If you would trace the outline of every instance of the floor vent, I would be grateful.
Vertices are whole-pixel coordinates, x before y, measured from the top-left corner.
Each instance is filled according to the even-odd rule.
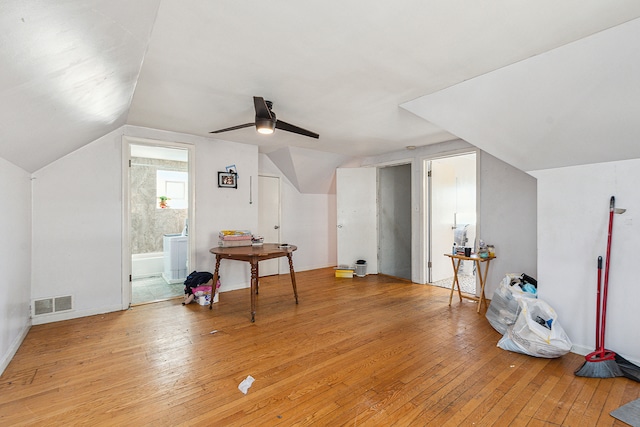
[[[55,313],[63,311],[67,311],[72,310],[73,306],[72,300],[72,296],[62,296],[56,297],[43,299],[39,300],[35,300],[33,306],[34,312],[34,316],[36,316]]]

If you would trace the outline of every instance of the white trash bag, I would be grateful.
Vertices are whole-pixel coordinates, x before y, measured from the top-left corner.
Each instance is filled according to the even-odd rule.
[[[517,284],[513,284],[515,280],[522,275],[512,273],[505,276],[494,293],[486,313],[486,318],[495,330],[504,335],[508,327],[514,324],[520,310],[518,303],[518,299],[523,298],[534,299],[538,296],[532,293],[526,292]]]
[[[517,300],[521,310],[514,324],[508,327],[506,332],[497,345],[503,349],[521,353],[536,357],[549,358],[557,358],[569,352],[572,347],[572,343],[557,320],[557,314],[547,303],[539,299],[523,299]]]

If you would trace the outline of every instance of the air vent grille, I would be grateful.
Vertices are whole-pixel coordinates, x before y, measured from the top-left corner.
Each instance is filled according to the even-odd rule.
[[[45,299],[41,300],[36,300],[34,303],[34,313],[35,315],[39,315],[53,313],[53,299]]]
[[[33,301],[33,315],[36,316],[55,313],[63,311],[68,311],[73,309],[73,301],[72,296],[63,296],[48,298]]]
[[[54,299],[54,312],[71,310],[72,308],[72,300],[71,296],[61,296],[63,297],[58,297]]]

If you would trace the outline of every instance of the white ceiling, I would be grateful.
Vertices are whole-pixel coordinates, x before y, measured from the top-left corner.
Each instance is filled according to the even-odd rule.
[[[640,17],[640,2],[592,0],[495,0],[491,2],[417,0],[285,1],[136,0],[36,1],[0,0],[0,115],[0,156],[31,172],[123,125],[128,124],[206,136],[212,130],[253,121],[252,95],[272,100],[279,119],[320,133],[318,140],[279,131],[265,138],[249,128],[219,134],[218,138],[261,146],[259,151],[268,153],[290,146],[350,156],[369,156],[449,140],[459,137],[525,170],[632,157],[639,154],[629,138],[636,130],[630,119],[637,115],[638,22],[620,25]],[[601,149],[603,137],[622,142]]]
[[[131,101],[153,25],[159,0],[51,1],[34,1],[0,0],[0,115],[2,122],[0,129],[0,156],[28,171],[32,172],[125,124]]]
[[[525,171],[634,158],[640,158],[640,55],[640,19],[638,19],[528,59],[406,103],[402,106],[452,132],[480,148]]]

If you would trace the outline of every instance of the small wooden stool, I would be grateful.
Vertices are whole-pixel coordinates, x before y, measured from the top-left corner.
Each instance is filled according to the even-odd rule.
[[[477,312],[479,313],[483,300],[486,308],[488,308],[484,291],[485,287],[488,270],[491,260],[495,258],[495,257],[482,258],[476,255],[468,256],[463,255],[443,254],[451,258],[454,274],[450,293],[449,306],[451,305],[453,294],[456,287],[461,302],[463,297],[464,298],[478,302]],[[458,273],[460,266],[462,260],[470,260],[475,262],[481,289],[480,297],[465,295],[461,293],[458,277]],[[481,267],[481,263],[485,263],[485,268],[483,274]]]

